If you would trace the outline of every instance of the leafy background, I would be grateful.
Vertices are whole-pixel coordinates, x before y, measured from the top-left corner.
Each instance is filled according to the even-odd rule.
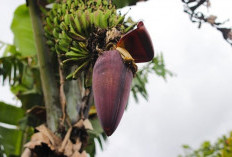
[[[181,145],[186,143],[196,147],[204,140],[210,140],[214,141],[223,134],[228,134],[232,128],[231,124],[232,114],[231,100],[232,86],[231,82],[232,78],[232,60],[231,47],[222,39],[221,34],[210,27],[206,25],[200,31],[190,22],[188,18],[183,12],[183,7],[180,1],[172,1],[165,0],[161,1],[149,1],[146,3],[140,3],[136,6],[131,8],[129,14],[137,20],[143,18],[153,39],[156,52],[163,51],[167,68],[175,72],[177,76],[173,78],[168,78],[166,82],[159,78],[153,75],[148,76],[149,86],[148,84],[149,102],[140,99],[140,105],[135,105],[135,101],[131,98],[128,109],[124,116],[118,129],[105,146],[105,151],[101,152],[99,147],[98,151],[98,157],[111,156],[148,156],[152,153],[159,157],[176,156],[182,152]],[[12,43],[13,39],[9,29],[11,17],[7,18],[7,14],[12,16],[15,7],[25,1],[17,1],[12,0],[1,2],[0,17],[1,22],[0,29],[1,33],[0,40]],[[227,1],[223,4],[219,2],[213,1],[212,12],[216,12],[221,17],[228,18],[228,15],[232,15],[230,10],[231,2]],[[5,100],[10,103],[16,104],[5,88],[0,87],[0,100]],[[126,12],[130,9],[128,7],[121,11]]]

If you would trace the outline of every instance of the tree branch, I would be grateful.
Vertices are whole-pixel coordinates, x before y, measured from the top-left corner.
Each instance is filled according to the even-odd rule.
[[[222,33],[224,39],[232,46],[232,28],[227,28],[224,26],[223,26],[228,20],[221,22],[216,22],[217,16],[213,15],[206,16],[203,12],[197,11],[198,8],[202,6],[206,3],[206,6],[209,7],[210,5],[210,1],[208,0],[199,0],[201,1],[195,0],[183,0],[181,1],[185,4],[184,7],[185,7],[184,12],[188,14],[189,14],[190,19],[193,23],[197,23],[199,24],[198,27],[199,28],[201,27],[202,23],[208,23],[213,27],[215,28]],[[191,7],[190,5],[193,3],[197,3],[197,4]]]

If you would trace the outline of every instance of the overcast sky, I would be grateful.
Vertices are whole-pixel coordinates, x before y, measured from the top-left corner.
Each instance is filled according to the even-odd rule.
[[[232,61],[232,49],[230,45],[223,40],[221,33],[217,31],[209,25],[203,25],[201,29],[197,29],[197,25],[191,23],[187,15],[183,13],[183,6],[180,0],[151,0],[145,3],[140,3],[136,6],[131,8],[129,14],[136,20],[143,20],[153,40],[154,46],[156,53],[163,52],[167,68],[174,72],[176,76],[171,78],[169,77],[166,82],[155,75],[149,75],[149,83],[147,87],[149,92],[149,101],[147,102],[142,99],[138,105],[131,98],[128,109],[125,113],[118,128],[105,145],[103,153],[98,147],[98,153],[97,157],[123,157],[127,156],[140,157],[150,156],[159,157],[175,157],[182,152],[181,145],[186,144],[196,147],[200,145],[204,140],[209,140],[214,141],[223,134],[228,134],[232,127]],[[24,0],[9,0],[5,1],[1,1],[0,10],[0,40],[12,43],[13,37],[9,27],[12,19],[13,11],[18,4],[24,3]],[[216,13],[221,20],[231,19],[229,23],[232,27],[232,0],[211,0],[212,6],[209,13]],[[6,87],[0,86],[0,99],[15,104],[16,102]],[[128,11],[127,7],[122,11]]]

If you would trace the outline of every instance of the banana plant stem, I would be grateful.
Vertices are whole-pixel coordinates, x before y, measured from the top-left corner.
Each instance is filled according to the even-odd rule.
[[[62,114],[60,106],[61,106],[59,100],[59,87],[56,85],[59,83],[55,76],[57,67],[58,67],[56,63],[54,62],[53,58],[53,54],[49,52],[49,50],[46,44],[46,40],[44,35],[44,31],[40,14],[40,10],[39,9],[40,7],[37,0],[28,0],[28,5],[32,23],[37,53],[38,60],[39,64],[40,74],[41,78],[44,97],[46,109],[47,120],[47,124],[48,128],[52,130],[53,132],[57,132],[59,128],[60,120]]]

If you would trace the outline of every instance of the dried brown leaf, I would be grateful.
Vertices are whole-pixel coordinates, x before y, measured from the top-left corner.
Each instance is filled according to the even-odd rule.
[[[45,144],[53,151],[57,150],[57,149],[59,146],[61,142],[61,139],[59,138],[55,135],[44,125],[40,125],[40,126],[36,128],[39,132],[36,133],[32,135],[30,142],[26,143],[25,146],[26,148],[35,149],[36,146],[41,146],[43,142]]]
[[[228,34],[228,37],[231,41],[232,39],[232,32],[231,30]]]
[[[207,0],[207,8],[211,7],[211,4],[210,0]]]
[[[32,153],[31,155],[31,150],[28,148],[26,148],[22,154],[21,157],[31,157]]]
[[[60,149],[59,147],[59,152],[63,152],[65,149],[65,148],[69,141],[72,129],[73,128],[69,128],[69,130],[68,130],[62,143]]]
[[[211,15],[207,18],[207,22],[211,24],[211,25],[215,24],[215,22],[217,18],[217,16]]]
[[[82,119],[78,121],[74,126],[74,127],[81,128],[82,128],[84,125],[85,129],[93,130],[93,128],[91,122],[87,119],[86,119],[83,121]]]
[[[53,132],[44,125],[40,125],[40,126],[36,128],[39,132],[43,133],[44,135],[48,137],[52,145],[55,147],[59,146],[61,142],[62,142],[60,138],[58,137],[53,133],[51,133]]]
[[[48,137],[43,134],[44,133],[39,132],[34,134],[33,134],[31,138],[31,141],[25,144],[24,147],[28,148],[33,149],[37,146],[39,146],[43,143],[48,144],[46,145],[51,145]],[[54,147],[53,147],[50,149],[54,149]]]
[[[84,151],[82,152],[80,157],[87,157],[88,156],[86,152],[87,151]]]
[[[79,153],[78,151],[74,151],[76,152],[70,157],[87,157],[88,156],[86,152],[86,151],[81,152],[83,153]]]
[[[74,145],[73,143],[73,151],[76,152],[74,151],[79,151],[81,149],[82,143],[83,142],[79,141],[79,138]]]
[[[86,129],[93,130],[93,128],[91,122],[87,119],[85,119],[83,123],[83,124],[85,128]]]
[[[74,127],[81,128],[85,125],[83,123],[84,121],[82,119],[78,121],[74,126]]]
[[[120,30],[119,32],[116,28],[112,28],[111,30],[107,31],[106,36],[106,42],[107,44],[112,41],[113,41],[117,38],[120,38],[121,36]]]
[[[80,151],[75,151],[73,155],[69,157],[80,157],[82,155],[78,152]]]
[[[73,150],[73,143],[69,140],[68,139],[66,146],[65,144],[64,155],[69,156],[71,156],[72,155],[74,151]]]
[[[31,152],[32,149],[32,151],[37,149],[38,152],[42,151],[44,148],[44,144],[53,152],[58,155],[64,155],[68,157],[87,157],[87,156],[86,152],[79,153],[80,150],[82,146],[82,143],[79,138],[76,139],[74,144],[70,139],[70,137],[73,129],[71,126],[67,132],[63,140],[63,141],[57,136],[53,133],[44,125],[41,125],[36,128],[39,132],[36,133],[32,135],[31,140],[31,141],[26,144],[25,145],[26,148],[23,154],[24,156],[22,157],[31,157],[33,156]],[[89,130],[92,126],[89,120],[84,120],[86,121],[80,120],[76,125],[76,126],[84,129],[84,127],[89,128]],[[35,146],[43,146],[39,148],[40,150]],[[36,155],[36,151],[35,154],[33,155]]]

